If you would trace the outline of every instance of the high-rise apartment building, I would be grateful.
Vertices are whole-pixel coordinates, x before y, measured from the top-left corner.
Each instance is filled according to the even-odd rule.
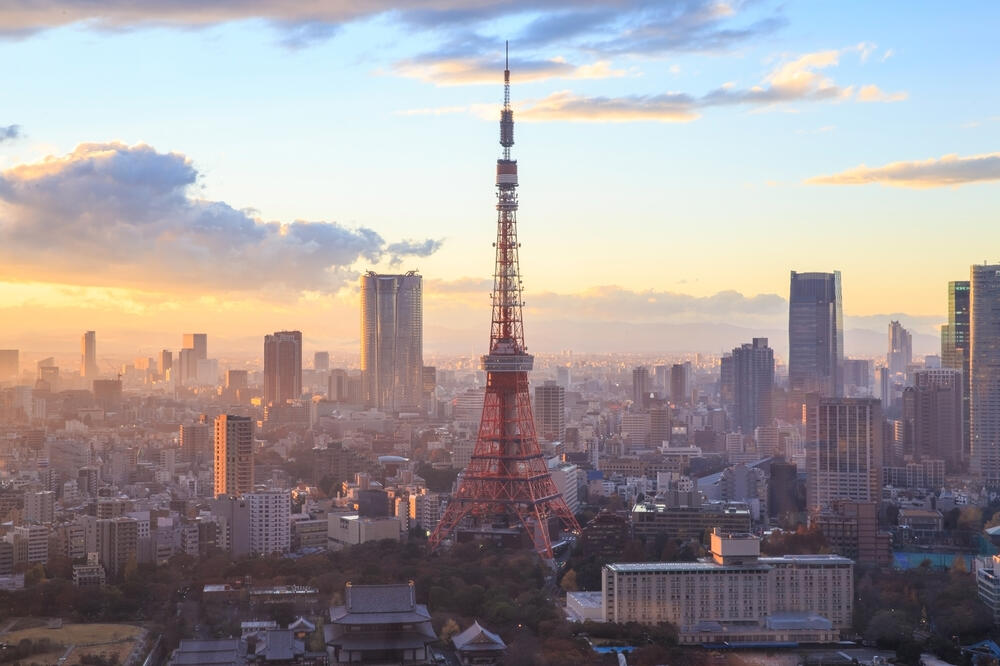
[[[253,423],[250,417],[227,415],[219,415],[214,421],[214,496],[223,495],[242,495],[253,491],[254,483],[253,439]]]
[[[83,334],[81,341],[81,376],[86,379],[91,380],[96,378],[99,374],[96,356],[96,331],[88,331]]]
[[[971,394],[970,407],[971,461],[970,472],[981,477],[987,485],[993,487],[1000,486],[1000,264],[988,265],[971,266],[970,317],[970,354]]]
[[[50,524],[54,522],[55,493],[52,491],[29,491],[24,494],[24,505],[23,518],[26,523],[45,524]]]
[[[552,380],[547,380],[542,384],[535,387],[533,404],[538,434],[549,441],[564,441],[566,428],[565,409],[565,389]]]
[[[906,388],[903,393],[904,453],[911,455],[918,461],[928,459],[943,459],[951,471],[957,471],[963,463],[963,378],[962,370],[949,368],[917,370],[914,374],[914,385]]]
[[[774,361],[773,350],[769,347],[767,338],[754,338],[752,342],[733,349],[734,399],[734,419],[736,427],[741,428],[744,434],[753,434],[757,426],[770,426],[773,419],[772,397],[774,381]]]
[[[264,337],[264,398],[265,404],[281,405],[290,400],[297,400],[301,398],[302,388],[302,335],[300,331],[281,331]]]
[[[179,431],[179,441],[183,457],[197,468],[206,463],[210,462],[213,448],[213,437],[212,426],[204,422],[188,424],[181,424]]]
[[[249,507],[250,554],[264,556],[289,552],[291,543],[291,510],[290,493],[279,490],[246,494],[245,498]]]
[[[361,277],[361,366],[366,404],[389,411],[418,408],[421,402],[423,385],[422,376],[423,363],[422,344],[422,277],[413,271],[400,275],[389,275],[370,272]]]
[[[879,502],[881,498],[883,458],[883,422],[880,400],[869,399],[817,397],[814,393],[806,401],[806,437],[807,502],[810,510],[817,511],[829,507],[836,500],[850,500],[864,502]]]
[[[792,270],[790,282],[789,315],[789,383],[793,390],[819,393],[826,396],[841,396],[843,389],[843,326],[841,276],[839,270],[832,273],[798,273]]]
[[[203,333],[184,333],[182,340],[182,348],[193,349],[196,361],[208,359],[207,350],[207,334]]]
[[[970,403],[971,399],[970,344],[970,304],[971,282],[967,281],[952,281],[948,283],[948,322],[941,327],[941,367],[959,369],[963,374],[963,456],[967,461],[970,450]]]
[[[19,358],[19,350],[15,349],[4,349],[0,351],[0,382],[16,382],[20,373]]]

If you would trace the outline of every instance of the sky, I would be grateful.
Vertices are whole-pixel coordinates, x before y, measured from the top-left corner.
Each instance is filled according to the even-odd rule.
[[[493,186],[505,40],[509,40],[520,181],[519,228],[528,344],[538,352],[574,348],[612,351],[629,341],[613,332],[643,330],[641,347],[668,351],[722,349],[761,332],[780,337],[786,327],[789,271],[842,271],[848,340],[867,350],[893,317],[917,331],[916,349],[932,354],[937,326],[945,320],[947,281],[967,278],[970,263],[998,262],[1000,179],[1000,92],[993,83],[1000,61],[997,3],[826,2],[589,0],[421,0],[412,2],[327,0],[24,1],[0,7],[0,347],[72,351],[85,329],[96,329],[103,349],[137,353],[178,346],[182,331],[205,331],[223,348],[255,350],[266,331],[299,328],[312,349],[356,350],[358,337],[357,275],[365,271],[420,270],[425,280],[425,343],[431,351],[479,354],[487,343],[495,215]]]

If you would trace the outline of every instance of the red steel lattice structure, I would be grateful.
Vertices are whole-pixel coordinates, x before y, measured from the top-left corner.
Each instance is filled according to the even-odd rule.
[[[558,518],[565,529],[578,532],[580,528],[551,477],[537,440],[531,407],[527,374],[534,362],[524,343],[522,288],[519,271],[516,224],[517,200],[517,161],[510,158],[513,144],[513,112],[510,106],[510,72],[508,63],[504,73],[504,106],[501,112],[500,141],[503,148],[502,157],[497,160],[497,231],[490,352],[482,358],[482,367],[488,374],[482,418],[474,451],[457,490],[449,502],[444,515],[430,538],[430,547],[435,548],[464,523],[497,524],[524,528],[531,537],[536,550],[545,557],[553,557],[548,523]]]

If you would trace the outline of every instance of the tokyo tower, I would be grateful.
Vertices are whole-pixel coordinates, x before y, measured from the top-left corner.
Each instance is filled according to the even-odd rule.
[[[484,405],[477,441],[469,464],[464,471],[458,489],[448,503],[445,513],[428,541],[434,549],[460,526],[470,524],[525,528],[537,552],[544,557],[553,558],[548,525],[557,518],[565,529],[578,532],[580,527],[552,479],[537,440],[530,401],[527,373],[533,368],[533,357],[526,352],[523,329],[522,284],[519,273],[517,231],[517,161],[510,158],[514,138],[513,112],[510,105],[510,72],[508,59],[504,73],[504,103],[500,120],[500,143],[503,148],[496,170],[497,204],[496,260],[492,298],[492,318],[489,353],[480,359],[487,376]]]

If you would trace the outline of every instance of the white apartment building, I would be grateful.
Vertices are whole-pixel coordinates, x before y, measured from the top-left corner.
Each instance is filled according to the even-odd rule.
[[[250,521],[250,550],[251,554],[268,555],[274,553],[287,553],[291,546],[291,501],[289,493],[282,491],[267,491],[269,492],[249,493],[243,497],[249,505]]]
[[[680,643],[752,642],[829,642],[839,640],[841,630],[850,628],[853,594],[853,561],[836,555],[794,555],[778,557],[760,557],[760,539],[750,534],[728,534],[715,530],[711,538],[712,559],[693,563],[666,562],[607,564],[602,571],[602,621],[624,623],[632,621],[648,624],[669,622],[678,627]]]

